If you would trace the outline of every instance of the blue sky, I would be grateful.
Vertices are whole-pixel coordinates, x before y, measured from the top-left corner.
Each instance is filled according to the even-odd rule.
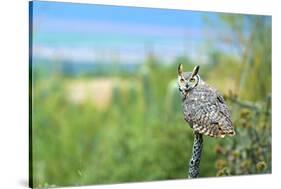
[[[133,7],[115,6],[87,4],[70,3],[50,2],[38,1],[34,3],[34,17],[45,17],[66,19],[71,19],[86,20],[90,21],[95,20],[109,20],[115,22],[120,22],[146,24],[155,24],[165,26],[175,26],[184,27],[188,26],[197,27],[202,27],[203,23],[201,16],[202,17],[203,12],[186,11],[178,10],[157,9],[151,8],[139,8]]]
[[[33,4],[33,44],[35,52],[34,55],[49,57],[58,57],[79,60],[90,60],[111,58],[118,57],[127,61],[142,61],[148,50],[153,49],[154,53],[167,61],[171,61],[176,57],[185,54],[196,59],[201,53],[207,40],[216,38],[221,33],[226,31],[217,19],[218,14],[214,13],[161,9],[114,6],[108,6],[88,4],[67,3],[36,1]],[[207,17],[212,20],[218,27],[210,29],[206,23],[205,18]]]

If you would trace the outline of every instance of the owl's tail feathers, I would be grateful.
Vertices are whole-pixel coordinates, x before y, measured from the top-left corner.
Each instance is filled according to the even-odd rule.
[[[222,130],[223,134],[225,134],[227,136],[232,136],[236,135],[236,133],[232,125],[233,124],[229,125],[225,128]]]
[[[220,127],[218,123],[214,124],[212,124],[207,127],[206,127],[202,125],[196,125],[198,124],[193,125],[193,127],[194,131],[207,136],[213,137],[217,137],[224,138],[226,136],[234,136],[236,134],[234,129],[231,125],[227,127]]]
[[[227,136],[233,136],[237,134],[235,133],[234,129],[230,130],[232,131],[225,131],[220,133],[217,137],[225,138],[223,137]]]

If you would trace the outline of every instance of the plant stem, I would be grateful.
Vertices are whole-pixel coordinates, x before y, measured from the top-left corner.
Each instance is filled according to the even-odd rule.
[[[192,152],[192,156],[189,163],[189,170],[188,172],[189,178],[197,178],[199,175],[200,162],[202,149],[203,149],[203,138],[202,134],[200,134],[196,132],[194,132],[194,140]]]

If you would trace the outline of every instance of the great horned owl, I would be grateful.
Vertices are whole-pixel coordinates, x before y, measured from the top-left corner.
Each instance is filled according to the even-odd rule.
[[[192,72],[183,72],[183,67],[181,63],[178,68],[178,84],[179,90],[183,97],[182,103],[183,107],[184,118],[189,124],[194,131],[201,134],[213,137],[223,137],[227,135],[236,135],[233,127],[231,119],[230,112],[223,98],[216,89],[212,88],[203,81],[198,74],[199,70],[199,66],[195,67]]]

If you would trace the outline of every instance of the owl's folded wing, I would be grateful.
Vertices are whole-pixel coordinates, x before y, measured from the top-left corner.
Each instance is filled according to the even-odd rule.
[[[210,91],[213,93],[208,94],[208,99],[204,100],[200,99],[199,100],[196,107],[198,107],[193,120],[193,127],[194,131],[198,132],[205,135],[215,137],[223,137],[226,135],[234,135],[235,133],[234,129],[233,128],[231,119],[230,112],[223,98],[219,93],[215,91]],[[205,92],[208,93],[208,91]]]

